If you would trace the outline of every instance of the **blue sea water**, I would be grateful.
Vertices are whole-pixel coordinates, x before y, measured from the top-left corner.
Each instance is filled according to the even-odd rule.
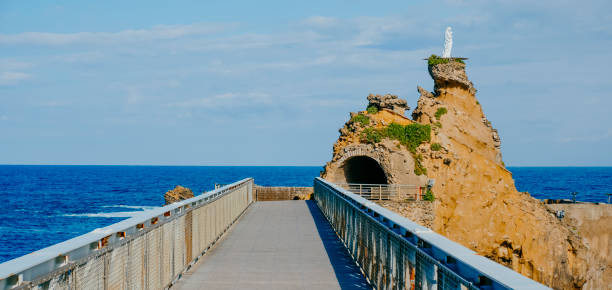
[[[572,199],[571,192],[577,192],[576,200],[590,202],[607,202],[607,197],[606,193],[612,193],[612,167],[509,167],[508,169],[512,172],[516,187],[520,191],[525,191],[530,193],[534,197],[540,199]]]
[[[257,184],[268,186],[311,186],[314,177],[318,176],[322,167],[253,167],[159,166],[38,166],[0,165],[0,200],[3,206],[0,212],[0,263],[31,252],[111,224],[131,216],[136,212],[163,205],[163,193],[178,184],[191,188],[196,194],[213,189],[215,183],[229,183],[252,176]],[[511,167],[517,188],[521,191],[527,191],[537,198],[571,198],[570,192],[577,191],[579,200],[598,202],[607,201],[606,192],[612,192],[612,167]]]

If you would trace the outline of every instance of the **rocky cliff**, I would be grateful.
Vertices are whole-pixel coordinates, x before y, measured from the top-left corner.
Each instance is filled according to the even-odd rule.
[[[492,128],[475,96],[476,91],[466,75],[464,63],[452,62],[430,66],[429,71],[435,83],[434,92],[429,92],[419,87],[420,96],[417,107],[413,113],[414,120],[423,124],[437,124],[431,142],[439,143],[445,149],[443,154],[432,152],[429,146],[421,145],[418,150],[423,156],[423,165],[428,169],[429,177],[436,180],[433,190],[438,198],[436,202],[436,216],[433,229],[438,232],[460,243],[533,279],[558,289],[588,288],[601,289],[610,285],[603,277],[603,271],[610,267],[594,255],[575,230],[558,220],[545,205],[528,194],[517,191],[510,172],[506,170],[501,158],[500,139],[496,130]]]
[[[379,96],[370,94],[368,110],[351,114],[351,118],[340,131],[340,137],[334,145],[334,154],[321,176],[334,182],[375,183],[370,176],[382,176],[376,179],[382,183],[401,183],[423,185],[430,179],[435,180],[432,190],[435,195],[433,230],[523,274],[528,277],[557,289],[604,289],[612,284],[612,270],[579,235],[578,231],[557,218],[545,205],[528,194],[517,191],[511,173],[503,166],[500,136],[485,116],[476,97],[476,90],[465,74],[465,64],[452,60],[428,66],[434,82],[434,91],[430,92],[418,86],[420,97],[410,120],[403,115],[407,104],[392,95]]]
[[[414,168],[422,168],[414,153],[407,149],[408,144],[402,144],[402,141],[388,137],[387,130],[391,124],[400,131],[406,128],[419,129],[425,129],[405,116],[405,110],[409,109],[405,101],[393,95],[372,95],[368,95],[369,104],[366,111],[349,114],[351,118],[340,131],[340,137],[334,145],[334,150],[332,160],[326,164],[322,177],[337,183],[368,183],[413,184],[424,185],[427,179],[423,172],[414,172]]]

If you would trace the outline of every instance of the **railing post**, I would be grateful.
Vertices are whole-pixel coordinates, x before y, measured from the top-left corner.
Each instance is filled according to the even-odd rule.
[[[438,287],[438,266],[434,264],[433,264],[425,270],[425,274],[427,282],[428,289],[437,289]]]
[[[382,185],[379,185],[379,200],[382,200]]]

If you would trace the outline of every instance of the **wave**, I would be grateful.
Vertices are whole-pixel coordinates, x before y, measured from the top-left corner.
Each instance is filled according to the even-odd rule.
[[[115,211],[92,213],[72,213],[62,214],[62,216],[69,217],[81,217],[114,218],[128,218],[136,216],[141,214],[145,211],[159,208],[161,207],[155,206],[149,206],[127,205],[105,205],[99,207],[104,208],[108,208],[117,209],[115,208],[132,209],[136,211]]]
[[[147,210],[156,209],[160,207],[158,206],[148,206],[130,205],[105,205],[100,207],[105,208],[117,208],[134,209]]]
[[[132,217],[137,216],[143,213],[145,211],[127,211],[123,212],[108,212],[94,213],[72,214],[64,214],[61,216],[70,217],[93,217],[114,218],[128,218]]]

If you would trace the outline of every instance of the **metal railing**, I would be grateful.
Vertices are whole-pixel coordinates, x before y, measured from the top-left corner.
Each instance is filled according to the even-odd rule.
[[[482,256],[430,230],[375,204],[330,182],[317,177],[314,182],[314,199],[344,244],[373,286],[378,289],[549,289],[542,285]]]
[[[336,183],[341,187],[364,198],[371,200],[422,200],[421,195],[420,188],[415,185],[395,184],[369,184],[347,183]]]
[[[169,287],[175,281],[213,245],[230,226],[234,223],[253,201],[253,179],[249,178],[225,186],[195,197],[156,209],[145,211],[139,215],[21,257],[0,264],[0,289],[163,289]]]

